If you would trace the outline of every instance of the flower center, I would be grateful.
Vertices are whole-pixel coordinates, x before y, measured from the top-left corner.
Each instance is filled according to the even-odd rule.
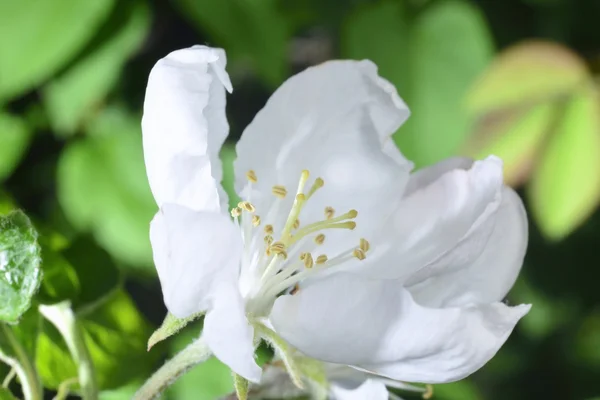
[[[287,189],[280,185],[273,186],[271,192],[276,198],[264,219],[257,214],[257,209],[249,200],[241,202],[231,210],[231,214],[241,230],[244,243],[244,254],[242,259],[241,286],[247,305],[247,312],[257,317],[267,316],[274,301],[278,295],[287,291],[291,294],[297,293],[301,281],[314,275],[353,259],[364,260],[370,245],[366,239],[360,239],[359,243],[331,257],[325,254],[318,254],[318,248],[324,244],[326,239],[325,230],[338,229],[354,230],[356,226],[355,218],[359,214],[355,209],[335,217],[335,210],[329,206],[324,208],[324,219],[303,226],[300,222],[299,216],[306,205],[317,191],[323,187],[325,183],[321,177],[316,178],[311,187],[306,190],[310,174],[305,169],[301,174],[296,192],[290,210],[280,228],[276,230],[270,220],[276,219],[283,202],[288,195]],[[246,173],[252,194],[252,185],[257,183],[258,179],[255,172],[251,170]]]

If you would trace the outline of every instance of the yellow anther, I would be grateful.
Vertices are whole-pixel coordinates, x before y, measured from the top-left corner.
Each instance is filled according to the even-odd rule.
[[[238,208],[240,208],[246,211],[251,213],[255,212],[255,208],[250,202],[246,201],[243,201],[238,203]]]
[[[252,222],[253,226],[258,227],[260,224],[261,220],[260,216],[256,215],[255,214],[252,218]]]
[[[277,197],[282,199],[286,197],[287,193],[287,189],[284,186],[280,185],[276,185],[272,187],[272,193]]]
[[[358,259],[359,260],[363,260],[367,257],[366,256],[364,252],[364,251],[359,248],[358,248],[353,251],[352,255]]]
[[[326,220],[327,219],[331,219],[334,217],[335,211],[332,207],[326,207],[324,212]]]
[[[238,207],[234,207],[231,211],[232,218],[233,217],[239,217],[242,213],[242,209]]]
[[[251,182],[253,183],[257,183],[257,176],[254,170],[249,170],[246,174],[247,179]]]
[[[287,258],[287,254],[285,245],[281,242],[274,242],[274,243],[270,245],[269,249],[271,253],[279,255],[283,257],[284,259]]]
[[[300,254],[300,260],[304,260],[307,256],[308,255],[310,254],[306,252],[304,252]]]
[[[423,393],[422,397],[424,400],[428,400],[432,398],[433,396],[433,386],[429,384],[428,383],[425,387],[426,391]]]
[[[310,253],[306,253],[305,257],[303,259],[305,268],[312,268],[314,264],[314,261],[312,256]]]
[[[320,234],[316,236],[314,240],[316,244],[321,245],[324,243],[325,239],[325,235],[324,234]]]
[[[319,188],[323,187],[324,183],[324,181],[322,178],[318,177],[313,184],[307,196],[308,196],[309,199]]]
[[[328,258],[327,256],[323,254],[324,255],[319,255],[316,260],[316,264],[323,264],[327,262]]]
[[[300,223],[299,219],[296,219],[294,222],[293,227],[294,229],[298,229],[300,225]]]
[[[264,241],[267,246],[270,246],[274,241],[274,240],[273,236],[269,235],[268,235],[264,237]]]
[[[264,232],[268,235],[272,235],[274,232],[273,226],[269,224],[264,227]]]
[[[359,246],[362,251],[366,253],[370,248],[370,244],[366,239],[362,238],[360,240],[360,244]]]

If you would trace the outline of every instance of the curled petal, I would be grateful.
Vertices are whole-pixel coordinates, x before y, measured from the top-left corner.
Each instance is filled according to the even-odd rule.
[[[406,196],[386,223],[378,236],[372,240],[373,249],[367,259],[368,265],[357,266],[355,271],[373,277],[391,279],[400,279],[405,282],[416,283],[442,271],[458,267],[466,262],[474,260],[480,255],[493,229],[496,212],[501,200],[502,185],[502,163],[497,157],[490,157],[485,160],[474,162],[470,169],[452,169],[436,179],[421,174],[421,179],[425,185],[416,189],[414,184],[411,192]]]
[[[225,51],[201,46],[195,46],[190,48],[174,51],[156,63],[150,74],[146,91],[142,124],[145,164],[151,189],[159,208],[164,203],[180,204],[195,210],[216,211],[227,204],[227,199],[220,185],[222,169],[218,154],[227,135],[229,128],[225,115],[225,89],[231,91],[231,84],[225,69]]]
[[[528,305],[509,307],[501,303],[485,305],[471,305],[460,308],[435,309],[421,306],[415,303],[409,292],[397,281],[364,280],[352,274],[338,273],[308,285],[296,294],[282,296],[276,300],[270,319],[274,327],[281,336],[301,351],[312,357],[329,362],[355,366],[368,372],[401,381],[432,383],[450,382],[464,378],[478,369],[491,359],[508,337],[517,322],[530,309]]]
[[[424,305],[434,307],[441,307],[460,306],[471,303],[487,303],[502,300],[513,285],[522,266],[528,242],[528,223],[524,207],[520,198],[512,189],[505,187],[502,193],[502,201],[494,222],[493,231],[485,247],[479,257],[472,261],[455,268],[450,272],[433,276],[409,288],[418,303]]]

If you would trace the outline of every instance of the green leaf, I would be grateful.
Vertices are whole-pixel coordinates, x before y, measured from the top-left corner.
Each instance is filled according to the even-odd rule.
[[[61,155],[58,166],[58,195],[59,201],[69,221],[79,230],[91,232],[99,243],[114,257],[132,266],[152,267],[152,254],[148,237],[149,223],[158,208],[152,197],[146,177],[142,151],[140,120],[118,109],[108,109],[90,125],[88,136],[69,145]],[[153,267],[147,270],[154,272]]]
[[[31,133],[29,128],[24,121],[18,118],[0,111],[0,183],[9,176],[24,155],[31,141]]]
[[[148,341],[148,351],[156,344],[164,340],[178,332],[190,323],[204,315],[202,313],[198,313],[186,318],[180,319],[174,316],[170,313],[168,313],[160,327],[151,335]]]
[[[248,1],[243,0],[176,0],[177,5],[181,8],[184,17],[189,18],[200,31],[209,33],[215,41],[214,45],[227,49],[227,55],[233,64],[245,62],[251,65],[266,82],[274,86],[282,82],[287,75],[287,52],[288,38],[290,34],[285,18],[277,9],[278,2],[274,0]]]
[[[468,95],[467,106],[470,112],[474,114],[481,114],[491,110],[552,99],[571,92],[578,87],[585,83],[589,76],[584,60],[567,48],[563,46],[549,42],[535,41],[529,41],[514,46],[503,52],[490,66],[473,87]]]
[[[563,114],[547,144],[533,175],[528,194],[533,215],[543,233],[549,238],[557,240],[569,234],[591,214],[600,199],[600,119],[600,103],[598,91],[590,84],[577,91],[568,101]]]
[[[119,290],[115,292],[100,305],[91,311],[84,311],[76,314],[88,349],[96,371],[99,389],[111,389],[120,387],[135,379],[149,375],[159,354],[146,352],[146,340],[151,331],[151,327],[139,313],[131,300],[123,291]],[[77,375],[77,370],[60,335],[51,324],[45,323],[38,343],[37,366],[45,386],[54,389],[62,382]]]
[[[22,211],[15,211],[5,216],[0,216],[0,297],[2,301],[0,305],[0,321],[5,321],[13,323],[17,322],[21,316],[30,306],[32,297],[37,291],[40,285],[42,274],[40,266],[40,247],[37,240],[38,236],[28,217]]]
[[[3,387],[0,387],[0,400],[17,400],[17,398],[7,389]]]
[[[0,14],[3,18],[0,28],[0,103],[33,88],[67,63],[88,41],[111,10],[115,0],[96,0],[92,2],[74,2],[70,0],[21,0],[17,1],[0,1]]]
[[[397,88],[411,109],[412,114],[408,121],[393,137],[405,155],[419,167],[430,164],[457,153],[467,135],[471,120],[462,107],[461,101],[476,78],[485,68],[492,56],[492,46],[489,32],[479,10],[469,3],[461,1],[443,1],[435,3],[426,9],[414,20],[410,20],[399,2],[393,2],[388,0],[360,10],[347,21],[343,42],[344,57],[357,59],[368,58],[378,65],[382,76],[390,80]]]
[[[544,139],[550,131],[559,107],[554,102],[546,102],[534,106],[523,111],[513,111],[496,115],[491,115],[481,120],[465,144],[463,153],[475,159],[481,159],[493,154],[501,158],[504,163],[504,177],[507,184],[515,186],[521,183],[527,178],[534,163],[532,161],[542,146]]]
[[[416,20],[411,33],[411,74],[409,78],[412,85],[407,101],[412,110],[412,114],[405,127],[401,128],[394,138],[401,149],[407,148],[405,154],[419,166],[429,165],[457,153],[467,135],[471,125],[471,121],[463,110],[461,101],[476,78],[485,69],[493,54],[490,34],[482,15],[474,6],[462,1],[448,1],[435,4]]]
[[[123,66],[128,59],[139,47],[146,35],[149,27],[150,15],[147,4],[139,1],[121,3],[117,4],[117,10],[102,28],[94,41],[81,58],[77,60],[75,64],[50,82],[44,90],[44,101],[48,111],[51,123],[55,131],[63,136],[74,133],[82,120],[90,115],[113,87],[121,74]]]

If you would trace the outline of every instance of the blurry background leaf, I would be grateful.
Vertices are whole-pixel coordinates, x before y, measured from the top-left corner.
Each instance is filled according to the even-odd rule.
[[[87,114],[96,109],[118,79],[124,64],[131,55],[138,49],[148,30],[150,19],[148,6],[140,1],[120,2],[110,18],[102,27],[92,42],[88,44],[81,57],[69,68],[50,82],[44,92],[44,98],[52,126],[58,134],[64,135],[74,133],[81,121]]]
[[[414,112],[394,138],[405,155],[419,167],[431,164],[457,152],[467,134],[471,122],[462,108],[461,100],[474,80],[484,69],[492,57],[491,39],[484,20],[478,10],[468,2],[451,0],[434,3],[412,21],[408,21],[403,10],[398,2],[385,1],[374,4],[372,9],[358,13],[347,22],[345,34],[345,56],[356,59],[369,58],[380,67],[381,74],[397,86],[400,95]]]
[[[510,111],[491,113],[477,122],[476,127],[464,144],[464,154],[476,159],[482,159],[492,154],[501,158],[504,163],[504,177],[507,184],[512,185],[523,183],[528,176],[534,165],[535,159],[545,137],[551,130],[552,125],[559,110],[558,105],[551,102],[545,102],[523,110],[511,109]]]
[[[600,198],[600,104],[597,89],[590,85],[585,85],[569,99],[562,116],[550,138],[532,178],[529,193],[533,214],[543,233],[551,239],[559,239],[568,234],[585,220],[595,208]]]
[[[159,351],[148,353],[146,349],[146,341],[152,330],[150,326],[136,309],[129,296],[122,291],[116,291],[96,307],[77,314],[97,375],[98,383],[101,389],[118,388],[137,378],[145,377],[154,369]],[[43,321],[43,332],[38,342],[37,365],[45,386],[55,388],[62,382],[76,375],[75,366],[60,335],[50,323]]]
[[[482,396],[477,389],[473,382],[464,380],[448,384],[434,385],[434,398],[441,400],[483,400]]]
[[[30,131],[25,122],[17,117],[4,113],[0,109],[0,183],[9,176],[23,156],[29,145],[32,136]]]
[[[37,240],[37,234],[28,217],[22,211],[15,211],[0,217],[0,299],[0,321],[17,322],[21,316],[30,306],[32,297],[39,288],[42,276],[40,265],[40,247]]]
[[[585,362],[590,367],[596,371],[600,371],[600,309],[594,311],[584,319],[579,328],[576,337],[576,353],[578,357],[577,360]]]
[[[0,400],[17,400],[17,398],[7,389],[3,387],[0,387]]]
[[[228,195],[229,199],[229,204],[231,208],[235,207],[240,200],[235,190],[234,185],[235,181],[233,163],[235,161],[236,155],[235,146],[229,144],[225,144],[222,148],[220,153],[220,157],[222,162],[223,172],[223,177],[222,184],[224,189]]]
[[[152,265],[152,256],[148,235],[149,223],[157,208],[151,195],[146,176],[142,152],[141,130],[138,118],[127,114],[120,109],[111,109],[98,116],[90,126],[88,136],[69,145],[62,154],[58,166],[58,195],[62,208],[70,222],[78,229],[92,232],[97,241],[102,245],[116,258],[130,265],[143,267]]]
[[[569,94],[578,86],[583,85],[590,76],[583,60],[569,49],[555,43],[531,41],[519,44],[502,53],[476,83],[470,92],[467,101],[467,107],[472,114],[480,114],[493,110],[518,105],[529,105],[536,102],[555,99],[560,95]]]
[[[72,58],[93,35],[99,25],[109,13],[115,0],[96,0],[92,2],[74,2],[70,0],[20,0],[18,1],[0,1],[0,15],[4,17],[0,26],[0,102],[30,89],[39,84]]]
[[[287,43],[290,33],[284,17],[278,10],[278,4],[276,0],[249,1],[245,0],[176,0],[177,5],[181,8],[184,17],[189,18],[199,30],[209,33],[222,47],[226,48],[230,67],[236,63],[247,63],[268,83],[273,86],[278,84],[287,76],[287,65],[286,61]]]

